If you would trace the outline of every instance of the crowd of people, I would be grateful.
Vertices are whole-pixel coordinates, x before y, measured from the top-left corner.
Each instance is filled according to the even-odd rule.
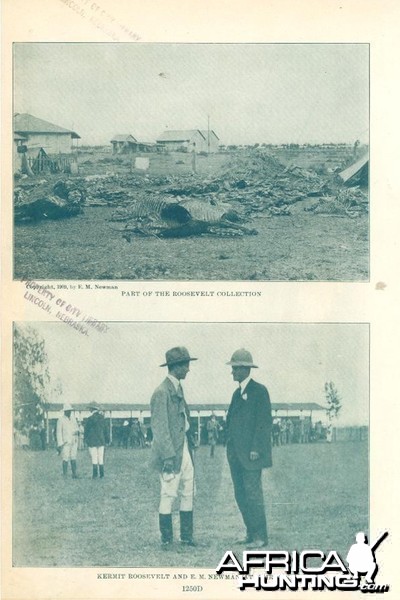
[[[330,429],[320,421],[312,423],[310,418],[282,417],[273,419],[272,430],[272,445],[276,447],[296,443],[309,443],[319,441],[329,441]],[[130,418],[112,425],[112,433],[109,437],[113,446],[119,448],[130,449],[151,447],[153,436],[151,425],[140,422],[138,418]],[[49,430],[50,439],[48,441],[45,423],[41,422],[14,431],[14,441],[16,447],[35,451],[44,450],[48,447],[57,447],[56,428]],[[197,419],[195,419],[194,434],[196,445],[210,445],[210,456],[214,457],[216,445],[226,446],[226,420],[213,414],[200,424],[200,434],[197,430]],[[77,436],[78,444],[78,450],[83,450],[87,445],[84,436],[84,422],[76,419],[78,430]],[[106,419],[108,426],[110,421]]]
[[[122,424],[114,425],[112,430],[113,444],[118,447],[121,447],[126,449],[131,448],[144,448],[147,446],[151,445],[152,435],[151,426],[146,426],[140,422],[138,418],[130,418],[124,420]]]
[[[327,428],[323,426],[321,420],[314,424],[313,424],[310,418],[301,417],[296,419],[287,417],[288,418],[274,418],[272,426],[272,442],[273,446],[279,446],[296,443],[307,443],[319,441],[327,439]]]

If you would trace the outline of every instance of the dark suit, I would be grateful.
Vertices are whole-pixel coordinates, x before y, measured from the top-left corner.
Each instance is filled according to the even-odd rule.
[[[262,468],[272,467],[271,434],[272,421],[270,400],[267,388],[251,379],[245,389],[243,398],[239,388],[234,392],[227,416],[227,455],[234,487],[235,498],[242,515],[247,531],[248,539],[267,541],[267,529],[261,480]],[[251,451],[258,453],[259,458],[255,460],[250,460]]]

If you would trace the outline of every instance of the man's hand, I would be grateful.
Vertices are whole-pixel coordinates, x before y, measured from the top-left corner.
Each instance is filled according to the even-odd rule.
[[[163,473],[171,474],[174,473],[174,459],[165,459],[163,465]]]
[[[259,457],[259,453],[254,451],[251,451],[250,454],[250,460],[253,461],[257,460]]]
[[[64,442],[64,443],[57,447],[57,451],[58,455],[60,455],[64,446],[65,446],[66,442]]]

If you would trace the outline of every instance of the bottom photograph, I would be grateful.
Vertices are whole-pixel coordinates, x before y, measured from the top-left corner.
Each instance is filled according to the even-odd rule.
[[[149,567],[216,568],[225,551],[262,550],[299,551],[315,548],[325,553],[335,550],[345,557],[357,536],[369,542],[369,325],[364,323],[279,323],[109,322],[85,335],[61,322],[14,322],[13,437],[13,566],[18,567]]]

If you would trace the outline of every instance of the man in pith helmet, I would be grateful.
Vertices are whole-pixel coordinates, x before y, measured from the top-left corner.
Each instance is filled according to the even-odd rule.
[[[73,414],[73,408],[71,404],[67,403],[63,405],[63,415],[58,419],[56,431],[57,447],[59,453],[62,459],[62,468],[63,476],[66,477],[68,472],[68,463],[71,463],[72,478],[77,480],[77,457],[78,443],[79,427],[75,417]]]
[[[230,468],[236,502],[240,510],[246,529],[246,537],[239,542],[246,544],[248,548],[253,549],[267,546],[268,540],[267,527],[262,486],[262,468],[272,467],[271,435],[272,421],[270,399],[266,387],[254,381],[250,375],[252,368],[258,368],[253,361],[252,355],[245,348],[235,351],[227,365],[231,365],[233,380],[239,384],[233,395],[227,416],[227,457]]]
[[[186,347],[174,347],[166,352],[166,361],[160,366],[169,368],[167,376],[153,394],[151,400],[151,425],[153,436],[152,454],[154,467],[159,471],[161,491],[159,510],[159,526],[161,534],[162,549],[169,549],[173,541],[172,506],[175,498],[180,494],[180,539],[182,544],[188,546],[194,546],[193,535],[193,498],[194,492],[193,439],[189,433],[190,425],[190,415],[181,384],[189,371],[191,361],[198,359],[191,357]]]

